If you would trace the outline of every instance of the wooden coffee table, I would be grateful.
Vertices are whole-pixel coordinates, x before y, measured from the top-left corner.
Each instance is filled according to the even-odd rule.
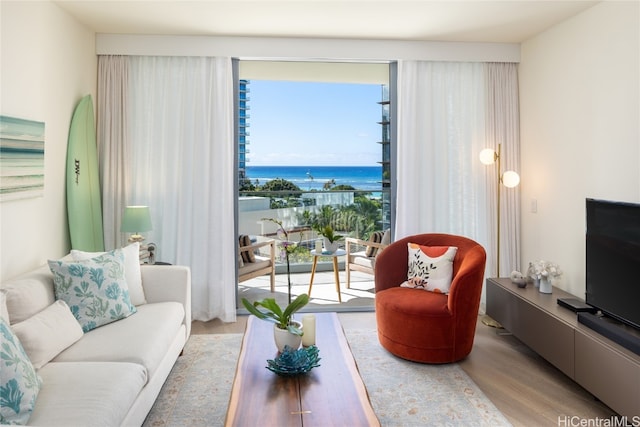
[[[317,426],[380,426],[379,421],[374,413],[365,387],[359,373],[336,313],[317,313],[316,318],[316,345],[319,349],[320,365],[305,374],[293,377],[285,377],[277,375],[266,368],[267,360],[278,356],[273,337],[273,323],[250,316],[247,323],[225,422],[226,426]]]

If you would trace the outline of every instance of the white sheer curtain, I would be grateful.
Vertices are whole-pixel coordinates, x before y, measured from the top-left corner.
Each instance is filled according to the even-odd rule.
[[[153,230],[148,240],[158,244],[158,260],[190,266],[192,275],[192,313],[195,320],[207,320],[218,318],[225,322],[235,321],[235,273],[234,196],[233,84],[230,58],[188,57],[130,57],[130,98],[131,174],[129,203],[149,205],[152,213]]]
[[[501,143],[501,174],[510,169],[520,173],[519,110],[517,64],[511,63],[489,63],[484,65],[486,90],[487,94],[486,147],[497,149],[497,145]],[[526,270],[525,266],[521,265],[519,238],[520,234],[520,195],[519,186],[515,188],[507,188],[501,185],[500,189],[501,193],[500,269],[499,276],[506,277],[514,270]],[[497,203],[495,167],[487,169],[487,174],[490,178],[492,184],[488,188],[488,195],[492,220],[491,227],[491,254],[490,273],[495,276],[495,254],[497,250],[497,230],[496,213]]]
[[[497,146],[497,141],[487,138],[498,126],[489,122],[488,118],[498,119],[504,110],[489,114],[492,107],[488,99],[497,99],[493,95],[496,85],[503,87],[505,92],[514,92],[517,118],[517,88],[496,79],[488,79],[488,70],[495,64],[411,61],[399,62],[398,75],[397,204],[396,209],[395,238],[401,238],[412,234],[439,232],[463,235],[475,240],[487,249],[487,268],[491,266],[495,257],[495,237],[496,233],[495,208],[495,175],[479,162],[478,154],[483,148]],[[509,250],[516,246],[519,232],[514,226],[507,231],[503,230],[501,241],[514,243]],[[509,208],[503,211],[503,221],[516,224],[514,217],[518,212]],[[503,259],[502,270],[513,269],[518,264],[511,264]],[[509,156],[519,156],[508,147]],[[504,105],[499,108],[512,109],[514,105]],[[517,137],[508,144],[518,144]]]
[[[123,235],[120,231],[121,219],[124,207],[128,199],[128,191],[130,160],[129,149],[131,142],[128,136],[128,71],[129,67],[128,56],[98,56],[97,136],[100,164],[99,164],[102,193],[103,220],[105,249],[110,250],[123,245]]]

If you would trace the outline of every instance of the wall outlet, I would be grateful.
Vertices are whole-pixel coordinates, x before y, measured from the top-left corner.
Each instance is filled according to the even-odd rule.
[[[531,213],[537,213],[537,199],[533,198],[535,199],[531,199]]]

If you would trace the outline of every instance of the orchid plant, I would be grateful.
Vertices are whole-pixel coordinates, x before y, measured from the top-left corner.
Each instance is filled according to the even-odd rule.
[[[295,324],[291,322],[293,314],[305,306],[309,302],[309,298],[307,294],[300,294],[294,301],[287,306],[284,310],[279,306],[274,298],[266,298],[260,301],[257,301],[252,304],[246,298],[242,298],[242,303],[249,312],[260,319],[270,321],[276,323],[280,329],[286,329],[290,332],[296,335],[303,335],[303,331],[298,328]],[[258,307],[263,307],[265,311],[258,310]]]
[[[288,285],[288,303],[291,304],[291,289],[290,268],[290,264],[289,255],[293,253],[297,247],[296,243],[289,240],[289,235],[283,225],[282,221],[274,218],[262,218],[263,221],[267,221],[275,223],[278,227],[277,233],[278,237],[281,241],[280,243],[281,251],[280,258],[286,260],[287,273]]]

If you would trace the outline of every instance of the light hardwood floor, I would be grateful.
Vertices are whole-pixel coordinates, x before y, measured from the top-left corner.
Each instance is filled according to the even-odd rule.
[[[484,325],[482,314],[478,319],[474,347],[471,354],[459,364],[485,394],[514,426],[548,426],[603,425],[599,424],[586,424],[589,420],[610,419],[615,413],[570,379],[511,335],[505,334],[503,330]],[[370,276],[355,272],[352,290],[347,290],[342,283],[343,309],[350,310],[346,305],[353,304],[370,311],[350,312],[338,312],[339,317],[344,329],[374,329],[376,325],[373,309],[373,284]],[[338,308],[337,296],[332,272],[318,274],[314,283],[313,294],[311,310]],[[243,283],[241,295],[247,296],[250,301],[267,296],[274,297],[281,302],[286,302],[286,275],[277,275],[276,295],[268,293],[268,282],[264,277]],[[193,322],[192,334],[243,333],[246,325],[247,316],[238,316],[238,322],[226,324],[217,319],[209,322]],[[292,295],[307,292],[309,279],[307,275],[292,275],[294,284]],[[323,303],[336,304],[324,307]]]
[[[490,327],[484,324],[479,315],[473,352],[459,364],[484,393],[514,426],[533,426],[588,425],[586,424],[570,424],[579,420],[608,419],[616,414],[596,399],[585,390],[529,349],[513,336],[499,334],[502,330]],[[216,320],[208,322],[193,322],[192,334],[243,333],[246,323],[247,316],[238,316],[238,322],[226,324]],[[338,314],[344,329],[358,329],[375,328],[375,314],[371,312],[345,313]]]

